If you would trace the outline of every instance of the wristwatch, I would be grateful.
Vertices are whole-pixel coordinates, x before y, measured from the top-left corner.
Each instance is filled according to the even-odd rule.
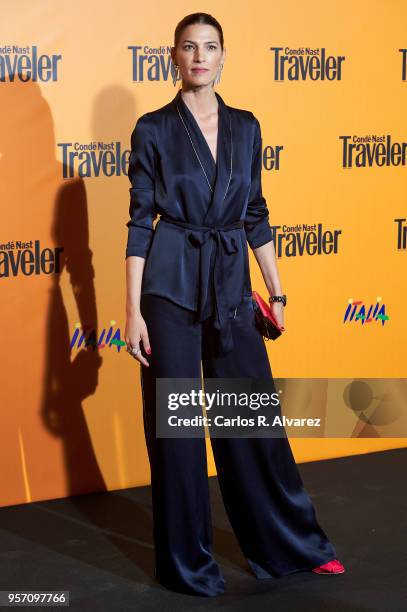
[[[269,297],[269,301],[270,303],[275,302],[282,302],[285,307],[287,303],[287,297],[284,293],[283,295],[274,295]]]

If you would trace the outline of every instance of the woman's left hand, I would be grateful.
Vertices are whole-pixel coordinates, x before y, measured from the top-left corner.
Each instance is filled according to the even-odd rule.
[[[282,302],[271,302],[270,305],[270,309],[280,327],[281,331],[285,331],[284,322],[284,306]]]

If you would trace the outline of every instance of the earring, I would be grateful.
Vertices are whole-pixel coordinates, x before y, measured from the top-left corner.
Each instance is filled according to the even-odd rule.
[[[171,64],[172,80],[174,87],[176,86],[176,83],[179,78],[179,66],[174,64]]]
[[[223,64],[220,64],[219,68],[218,69],[217,74],[214,81],[214,85],[216,85],[220,82],[221,78],[221,73],[223,68]]]

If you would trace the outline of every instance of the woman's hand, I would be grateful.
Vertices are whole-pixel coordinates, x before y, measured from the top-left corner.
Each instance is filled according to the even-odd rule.
[[[271,302],[270,305],[270,309],[281,329],[281,331],[285,331],[284,324],[284,306],[282,302]]]
[[[151,354],[151,350],[147,328],[145,321],[140,312],[127,316],[124,338],[127,345],[128,350],[134,348],[140,350],[137,354],[129,353],[129,354],[145,366],[149,367],[149,364],[145,357],[142,355],[140,341],[142,341],[143,348],[145,353]]]

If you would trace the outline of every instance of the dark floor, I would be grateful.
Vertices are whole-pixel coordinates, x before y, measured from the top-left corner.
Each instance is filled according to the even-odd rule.
[[[215,554],[226,580],[227,592],[219,597],[204,598],[170,592],[156,583],[153,574],[152,515],[149,487],[138,488],[0,508],[0,590],[70,590],[71,610],[107,612],[155,610],[174,612],[194,610],[258,610],[298,612],[342,612],[371,611],[404,612],[407,608],[407,449],[398,449],[365,455],[300,464],[299,470],[316,509],[319,522],[335,546],[339,558],[345,565],[346,573],[339,575],[317,575],[311,572],[300,572],[275,580],[258,580],[250,573],[226,517],[216,478],[210,479],[214,532]]]

